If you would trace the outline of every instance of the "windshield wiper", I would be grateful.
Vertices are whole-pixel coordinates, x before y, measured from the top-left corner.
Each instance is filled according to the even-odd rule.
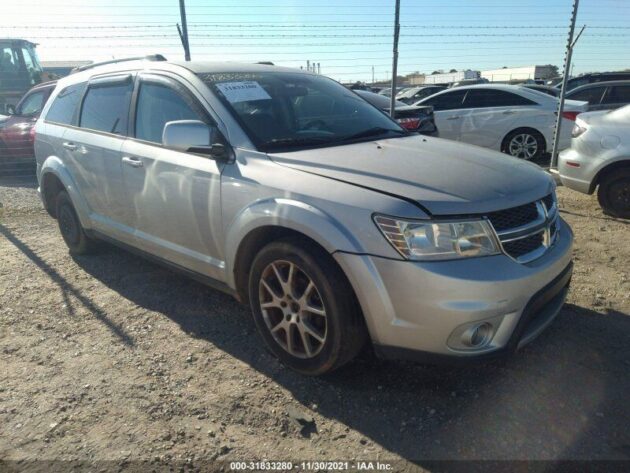
[[[304,146],[313,145],[331,142],[332,141],[330,138],[318,137],[288,137],[284,138],[275,138],[265,142],[264,145],[265,147],[274,146]]]
[[[357,139],[370,137],[384,134],[390,132],[396,133],[400,135],[407,135],[408,133],[403,130],[393,129],[381,127],[373,127],[357,133],[344,137],[339,141],[349,141]]]

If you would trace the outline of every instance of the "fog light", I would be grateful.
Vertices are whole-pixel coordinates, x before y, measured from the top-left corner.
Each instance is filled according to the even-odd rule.
[[[488,343],[491,339],[493,334],[493,328],[491,324],[485,322],[480,324],[474,325],[467,329],[462,335],[462,343],[466,345],[471,347],[478,348],[483,346]]]

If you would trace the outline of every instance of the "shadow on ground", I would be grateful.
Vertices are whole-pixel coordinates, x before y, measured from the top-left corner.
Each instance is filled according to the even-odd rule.
[[[439,367],[380,361],[367,355],[351,365],[323,379],[306,378],[280,367],[264,352],[247,309],[228,296],[120,250],[107,246],[99,255],[76,258],[76,263],[88,273],[139,306],[162,314],[175,322],[189,335],[213,345],[244,362],[286,388],[305,406],[316,404],[319,413],[346,425],[382,447],[422,466],[430,467],[430,460],[465,458],[470,459],[609,459],[630,460],[629,407],[627,400],[630,389],[630,316],[610,309],[603,314],[568,304],[552,326],[534,343],[512,358],[466,368]],[[57,282],[60,277],[20,240],[4,229],[2,234]],[[94,307],[96,318],[105,317]]]

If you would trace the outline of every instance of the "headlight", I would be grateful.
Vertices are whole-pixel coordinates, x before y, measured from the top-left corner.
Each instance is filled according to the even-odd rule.
[[[413,260],[442,260],[493,255],[501,253],[493,230],[488,222],[484,220],[456,221],[430,221],[426,222],[402,220],[384,216],[375,216],[374,221],[387,239],[405,258]]]

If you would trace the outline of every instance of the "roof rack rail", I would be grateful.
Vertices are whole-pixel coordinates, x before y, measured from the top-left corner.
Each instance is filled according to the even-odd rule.
[[[123,62],[140,60],[157,61],[165,61],[167,60],[163,55],[159,54],[150,55],[133,57],[126,58],[116,59],[94,63],[74,68],[71,72],[72,73],[80,72],[91,69],[95,67],[112,64]]]

